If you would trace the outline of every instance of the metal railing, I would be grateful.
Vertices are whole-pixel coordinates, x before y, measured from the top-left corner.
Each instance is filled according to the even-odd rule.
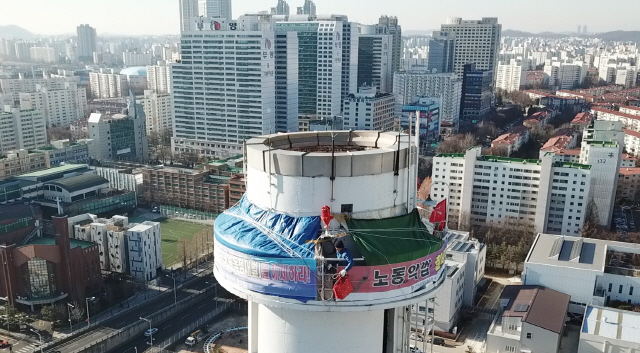
[[[248,327],[246,326],[242,326],[240,327],[236,327],[220,332],[217,333],[211,337],[205,342],[204,349],[205,353],[212,353],[211,350],[211,345],[224,333],[248,329]]]

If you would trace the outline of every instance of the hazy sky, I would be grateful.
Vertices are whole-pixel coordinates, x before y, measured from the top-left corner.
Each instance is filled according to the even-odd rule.
[[[547,31],[575,31],[578,25],[587,24],[589,32],[601,32],[617,30],[640,30],[640,0],[537,0],[531,1],[517,0],[315,0],[319,14],[336,13],[348,15],[350,20],[368,24],[375,23],[381,14],[397,16],[404,30],[437,30],[447,17],[453,16],[468,19],[478,19],[482,17],[498,17],[504,29],[513,29],[536,32]],[[178,34],[178,0],[3,0],[0,9],[0,25],[16,24],[36,34],[52,34],[75,33],[77,24],[87,23],[96,28],[99,33],[109,33],[139,35],[144,34]],[[250,12],[266,10],[276,5],[277,0],[232,0],[234,17]],[[293,13],[305,0],[288,0]]]

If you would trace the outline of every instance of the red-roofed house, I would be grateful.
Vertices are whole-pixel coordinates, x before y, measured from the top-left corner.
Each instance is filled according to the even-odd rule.
[[[618,183],[616,194],[616,198],[619,199],[623,198],[635,202],[639,197],[638,193],[640,190],[640,168],[636,167],[626,167],[624,168],[620,168]]]
[[[628,115],[640,116],[640,107],[630,106],[620,106],[619,110],[623,113],[630,114]]]
[[[592,121],[593,120],[593,116],[591,113],[587,112],[582,112],[577,114],[571,122],[571,126],[577,128],[581,130],[588,126]]]
[[[580,151],[579,147],[574,149],[567,149],[556,151],[553,153],[555,154],[554,161],[560,162],[579,163],[580,159]],[[541,151],[541,158],[543,153],[547,152]]]
[[[581,93],[573,91],[567,90],[560,90],[555,93],[559,97],[566,97],[581,98],[585,99],[586,102],[593,102],[594,100],[594,96],[585,93]]]
[[[545,97],[551,96],[552,95],[551,93],[537,90],[524,90],[523,92],[527,94],[532,100],[539,99]]]
[[[598,120],[617,121],[621,121],[623,128],[635,131],[640,131],[640,116],[633,115],[621,112],[603,108],[599,107],[592,107],[591,111]]]
[[[516,151],[524,145],[529,139],[529,130],[524,126],[518,126],[512,128],[509,132],[500,136],[492,141],[491,146],[492,148],[496,147],[503,146],[507,147],[509,155]]]
[[[570,128],[566,129],[561,129],[542,146],[541,151],[548,152],[557,152],[562,150],[566,150],[573,149],[577,144],[579,133],[573,129]]]
[[[635,167],[636,165],[637,158],[631,154],[623,153],[622,156],[621,167]]]

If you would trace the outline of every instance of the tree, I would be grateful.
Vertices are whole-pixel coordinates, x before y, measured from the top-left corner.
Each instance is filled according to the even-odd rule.
[[[453,135],[449,137],[439,144],[436,150],[437,153],[463,153],[470,148],[476,146],[476,139],[472,134],[468,133],[463,135],[461,134]]]
[[[69,127],[63,128],[65,127],[60,127],[52,126],[47,129],[48,140],[50,141],[55,140],[62,140],[67,139],[71,140],[73,139],[72,132],[71,132]]]
[[[430,177],[426,177],[422,182],[418,191],[418,199],[422,200],[426,200],[429,196],[432,183],[432,178]]]
[[[519,91],[513,91],[508,94],[508,98],[515,104],[519,105],[523,108],[530,106],[534,104],[534,102],[526,92],[517,90]]]
[[[192,150],[188,150],[179,154],[176,158],[177,162],[187,167],[192,168],[202,161],[202,159],[196,151]]]
[[[69,312],[72,321],[80,321],[83,317],[85,313],[84,306],[76,302],[72,303],[73,307],[74,308],[70,308]]]
[[[189,255],[188,257],[189,247],[186,240],[182,239],[180,239],[177,244],[178,256],[178,258],[181,262],[182,260],[183,268],[186,268],[188,263]]]
[[[486,154],[496,156],[502,156],[507,157],[510,155],[509,152],[509,147],[504,145],[498,145],[488,149]]]
[[[581,236],[585,238],[593,238],[600,239],[602,236],[602,230],[599,224],[598,208],[593,199],[588,202],[585,212],[585,218],[582,230],[581,231]]]
[[[43,306],[40,312],[43,317],[44,321],[56,322],[54,321],[64,320],[66,314],[65,310],[62,306],[58,305],[53,305],[49,306]]]

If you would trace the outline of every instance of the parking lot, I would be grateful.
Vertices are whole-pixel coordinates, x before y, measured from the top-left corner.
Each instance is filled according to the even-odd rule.
[[[629,207],[625,207],[617,206],[614,208],[613,221],[613,228],[618,234],[625,235],[630,232],[636,232],[637,230],[635,220],[640,218],[640,211],[632,209]]]

